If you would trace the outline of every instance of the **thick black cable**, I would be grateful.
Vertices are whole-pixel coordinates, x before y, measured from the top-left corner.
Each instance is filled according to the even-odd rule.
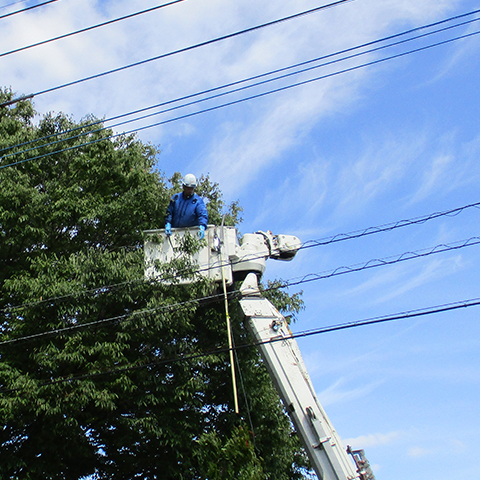
[[[8,13],[9,14],[0,15],[0,20],[11,16],[31,10],[59,1],[60,0],[50,0],[31,6],[12,12]],[[9,4],[12,5],[14,4]]]
[[[316,273],[312,273],[302,276],[299,281],[295,279],[284,281],[279,285],[268,288],[264,288],[262,292],[277,290],[282,288],[286,288],[329,278],[340,275],[357,272],[382,266],[391,265],[409,260],[421,258],[436,254],[480,244],[480,237],[471,237],[470,239],[450,244],[441,244],[434,247],[379,259],[374,259],[363,263],[350,266],[343,266],[327,272]],[[18,337],[0,342],[0,347],[24,341],[28,341],[53,335],[57,335],[84,328],[89,328],[116,322],[124,321],[138,315],[143,315],[188,305],[197,304],[200,302],[215,302],[224,298],[223,293],[198,298],[174,304],[162,305],[158,307],[137,311],[127,313],[122,315],[94,321],[84,324],[77,324],[23,337]],[[229,293],[230,298],[240,297],[241,293],[240,290],[236,290]]]
[[[447,216],[456,216],[466,210],[473,208],[477,209],[480,208],[480,202],[476,202],[459,207],[440,212],[437,212],[413,218],[371,227],[346,233],[339,234],[321,239],[305,241],[298,250],[306,249],[319,246],[324,246],[342,241],[360,238],[364,236],[391,231],[400,228],[413,225],[423,224],[431,220]],[[92,294],[97,295],[100,291],[104,291],[125,286],[129,286],[135,283],[145,283],[145,277],[142,278],[109,285],[103,285],[87,290],[79,291],[59,296],[43,299],[38,301],[25,303],[0,309],[0,313],[12,313],[17,310],[59,301],[81,295],[88,295]],[[161,275],[156,281],[166,282],[178,279],[191,271],[182,270],[175,273],[176,274]],[[205,267],[201,265],[195,272],[201,274],[215,268],[228,267],[230,263],[220,264],[213,267]],[[263,255],[256,257],[249,256],[249,260],[258,260],[265,257]]]
[[[417,53],[434,47],[443,45],[480,34],[480,31],[470,33],[460,36],[405,52],[369,62],[342,70],[307,80],[268,91],[216,106],[199,111],[187,114],[160,122],[128,131],[122,134],[125,135],[145,130],[151,128],[198,115],[245,102],[251,100],[288,90],[296,87],[301,86],[321,80],[360,69],[369,66],[379,64],[388,60],[399,58],[413,53]],[[112,135],[114,137],[120,135]]]
[[[114,138],[140,132],[147,129],[167,124],[176,121],[196,116],[205,113],[215,111],[220,109],[263,97],[322,80],[370,66],[379,64],[389,60],[400,58],[407,55],[427,50],[431,48],[444,45],[480,34],[480,31],[473,32],[428,45],[411,50],[358,65],[303,81],[288,85],[240,99],[201,110],[182,115],[117,134],[110,135],[93,141],[51,152],[31,158],[26,159],[4,165],[0,165],[0,169],[43,158],[56,154],[95,144],[110,138]]]
[[[200,301],[205,302],[212,301],[216,301],[220,298],[223,298],[223,294],[214,294],[216,295],[206,296],[199,299],[193,299],[182,302],[178,302],[173,304],[168,304],[157,307],[142,310],[134,311],[113,317],[111,317],[82,324],[76,324],[48,331],[7,340],[0,342],[0,347],[10,345],[21,342],[27,342],[50,336],[54,336],[63,334],[88,328],[103,326],[113,323],[117,323],[133,319],[134,317],[176,309],[183,306],[188,306],[196,304]]]
[[[312,247],[321,246],[362,237],[378,233],[385,232],[408,226],[425,223],[430,220],[445,216],[454,216],[458,215],[463,211],[470,208],[480,208],[480,202],[475,203],[452,209],[441,212],[436,212],[431,214],[381,225],[345,233],[338,234],[317,240],[309,240],[303,243],[300,249],[307,249]]]
[[[353,51],[419,31],[446,23],[455,20],[478,13],[479,9],[435,22],[382,38],[319,57],[306,61],[240,80],[174,99],[102,120],[100,120],[54,134],[52,134],[32,140],[0,149],[0,152],[14,148],[24,146],[51,138],[70,133],[102,123],[115,120],[147,111],[156,108],[206,94],[243,83],[271,75],[336,56]],[[70,139],[75,138],[91,133],[114,127],[116,125],[106,127],[79,135],[75,137],[69,137]],[[477,21],[478,18],[446,28],[453,28]],[[20,153],[25,153],[30,150],[25,150],[7,155],[2,158]],[[419,36],[407,40],[409,41],[423,37]],[[446,29],[441,29],[430,33],[437,33]],[[59,142],[53,142],[42,146],[48,146]],[[136,121],[146,117],[142,117],[131,120]],[[391,44],[383,48],[396,44]]]
[[[480,21],[480,18],[462,22],[462,23],[447,27],[431,32],[371,49],[324,63],[299,70],[286,74],[241,87],[180,105],[149,114],[108,126],[109,129],[135,122],[173,111],[182,108],[194,105],[228,95],[239,92],[275,81],[282,80],[286,78],[308,72],[316,69],[351,59],[391,47],[396,46],[448,30],[475,22]],[[302,63],[303,65],[317,61],[330,56],[330,55],[329,55]],[[294,66],[286,67],[282,70],[297,68],[300,64]],[[277,72],[269,72],[256,77],[270,75]],[[172,103],[178,101],[177,99],[164,103]],[[243,80],[235,83],[242,83],[247,80]],[[228,88],[229,85],[217,88]],[[69,137],[71,139],[78,137]],[[97,130],[90,133],[95,133]],[[193,94],[196,96],[200,94]]]
[[[238,345],[232,348],[236,351],[248,348],[257,347],[290,339],[296,339],[301,338],[354,328],[407,319],[416,318],[427,315],[431,315],[480,305],[480,298],[472,299],[403,312],[380,317],[379,316],[368,319],[344,323],[301,332],[295,333],[288,337],[281,336],[273,337],[267,340]],[[118,374],[146,368],[154,368],[179,362],[185,362],[223,353],[229,353],[231,348],[224,346],[214,350],[192,354],[181,355],[144,364],[129,365],[113,369],[87,374],[60,378],[39,384],[37,387],[40,388],[57,384],[82,380],[112,374]],[[25,388],[0,389],[0,394],[12,393],[24,390]]]
[[[314,335],[329,333],[336,331],[358,327],[372,325],[394,321],[398,320],[414,318],[422,316],[435,314],[480,305],[480,298],[473,299],[456,302],[453,302],[446,304],[403,312],[386,316],[379,316],[369,319],[350,322],[310,330],[293,334],[293,338],[302,338]],[[280,339],[275,340],[280,342]]]
[[[242,30],[192,45],[163,54],[120,67],[103,72],[54,87],[37,92],[29,95],[38,96],[81,83],[132,68],[164,58],[189,51],[238,36],[294,19],[345,3],[350,2],[355,0],[337,0],[337,1],[282,18]]]
[[[288,281],[283,284],[284,287],[289,287],[341,275],[365,270],[383,266],[396,264],[407,260],[416,259],[436,254],[459,249],[480,244],[480,237],[471,237],[471,238],[450,244],[440,244],[432,248],[408,252],[399,255],[370,260],[366,262],[349,266],[342,266],[330,271],[318,273],[311,273],[303,276],[297,281]]]
[[[186,0],[174,0],[167,3],[150,8],[120,17],[98,24],[52,38],[32,44],[2,53],[0,53],[0,57],[3,57],[29,49],[46,44],[54,42],[58,40],[63,39],[82,33],[119,22],[128,19],[163,8],[175,4],[185,1]]]
[[[230,83],[154,105],[81,126],[61,132],[0,149],[0,152],[42,141],[54,137],[70,133],[103,123],[140,113],[156,108],[199,96],[250,81],[323,60],[395,38],[409,34],[413,32],[428,28],[479,12],[480,10],[471,12],[446,19],[393,35],[313,59]],[[237,93],[244,90],[302,73],[370,53],[395,46],[421,38],[472,23],[480,20],[480,18],[470,20],[400,41],[392,43],[317,65],[256,83],[180,105],[112,125],[102,127],[96,130],[87,131],[71,137],[60,139],[40,146],[44,148],[91,134],[148,118],[161,114],[223,96],[228,94]],[[32,147],[28,149],[4,155],[1,160],[20,154],[24,154],[39,148]]]

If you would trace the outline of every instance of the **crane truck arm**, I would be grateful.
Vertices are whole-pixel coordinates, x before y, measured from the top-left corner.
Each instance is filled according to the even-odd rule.
[[[215,281],[232,285],[234,281],[242,281],[240,304],[247,321],[247,326],[254,337],[271,378],[303,444],[312,466],[320,480],[374,480],[374,476],[362,450],[345,449],[316,395],[297,343],[291,332],[287,321],[268,299],[262,297],[258,285],[258,280],[264,272],[266,259],[292,260],[302,244],[297,237],[288,235],[273,235],[270,231],[245,234],[239,244],[236,231],[233,227],[208,226],[205,236],[205,246],[193,255],[192,261],[197,265],[198,273]],[[166,263],[182,254],[180,246],[185,235],[195,232],[196,228],[184,229],[174,229],[171,237],[166,237],[164,229],[145,231],[145,276],[150,279],[166,281],[156,269],[157,262]],[[188,283],[194,281],[191,277],[183,279],[179,283]]]
[[[247,325],[254,337],[268,371],[300,438],[318,478],[324,480],[374,480],[373,474],[363,455],[361,467],[356,470],[347,454],[355,455],[354,460],[361,454],[357,451],[345,450],[340,439],[327,416],[316,395],[297,343],[283,315],[266,298],[262,297],[258,287],[256,274],[249,273],[240,288],[241,296],[240,304],[247,321]],[[360,466],[356,461],[356,467]]]

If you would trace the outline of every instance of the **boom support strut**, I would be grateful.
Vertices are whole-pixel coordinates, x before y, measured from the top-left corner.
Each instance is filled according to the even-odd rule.
[[[271,303],[259,294],[256,274],[248,274],[241,288],[242,297],[240,303],[247,320],[247,324],[255,338],[266,366],[307,452],[309,459],[320,480],[350,480],[358,478],[353,465],[323,408],[319,403],[296,341],[293,337],[286,320]]]

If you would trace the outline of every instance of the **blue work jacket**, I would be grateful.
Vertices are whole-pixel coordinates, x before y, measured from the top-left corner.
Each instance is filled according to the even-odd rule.
[[[206,229],[208,222],[208,213],[204,202],[201,197],[194,193],[194,194],[187,198],[184,197],[183,193],[178,193],[173,196],[170,201],[165,219],[165,223],[170,223],[173,228],[177,228],[198,226],[203,225]]]

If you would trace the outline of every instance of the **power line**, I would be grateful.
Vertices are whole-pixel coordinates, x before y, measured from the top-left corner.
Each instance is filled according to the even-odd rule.
[[[3,57],[29,49],[46,44],[54,42],[58,40],[63,39],[82,33],[96,29],[105,26],[109,25],[128,19],[163,8],[175,4],[185,1],[186,0],[173,0],[171,2],[153,7],[145,10],[140,11],[130,14],[114,19],[98,24],[91,26],[75,31],[42,41],[22,47],[2,53],[0,53],[0,57]]]
[[[430,214],[413,218],[371,227],[346,233],[342,233],[332,236],[317,240],[308,240],[302,243],[299,250],[328,245],[332,243],[361,238],[361,237],[390,231],[412,225],[423,224],[431,220],[447,216],[456,216],[466,210],[473,208],[477,209],[480,208],[480,202],[476,202],[444,211]],[[125,286],[129,286],[135,283],[144,283],[145,279],[143,278],[109,285],[103,285],[87,290],[79,291],[63,295],[26,303],[1,309],[0,312],[5,313],[10,313],[16,310],[36,306],[82,295],[97,294],[102,290],[109,290]],[[173,274],[160,275],[156,280],[166,282],[180,278],[184,275],[190,273],[190,270],[181,270]],[[213,267],[208,267],[204,265],[199,265],[195,272],[198,273],[203,273],[215,268],[228,267],[230,263],[220,264]],[[263,255],[256,257],[249,257],[250,260],[258,260],[265,257]]]
[[[60,0],[49,0],[32,6],[26,7],[22,9],[2,15],[0,15],[0,20],[11,16],[31,10],[59,1]],[[16,3],[21,3],[19,2],[15,2],[5,6],[5,7],[10,6]]]
[[[434,247],[410,252],[406,252],[400,255],[392,256],[376,259],[372,259],[366,262],[349,266],[343,266],[326,272],[318,273],[311,273],[303,276],[297,281],[289,281],[285,282],[284,286],[289,287],[336,276],[365,270],[387,265],[391,265],[405,261],[424,257],[436,254],[459,249],[480,244],[480,237],[470,237],[472,238],[449,244],[440,244]]]
[[[356,50],[417,31],[441,24],[480,12],[477,10],[412,29],[390,36],[306,61],[234,82],[192,94],[116,116],[105,120],[92,123],[61,132],[0,149],[0,152],[14,148],[24,146],[44,140],[80,130],[85,128],[139,113],[149,110],[223,89],[295,68],[313,63]],[[206,101],[229,94],[236,93],[251,88],[312,70],[394,46],[419,39],[427,36],[476,22],[480,19],[473,19],[467,21],[436,30],[400,41],[388,44],[307,68],[235,89],[156,112],[95,130],[81,133],[75,136],[61,139],[42,145],[43,148],[91,134],[141,120]],[[2,160],[19,154],[24,154],[37,149],[39,147],[32,147],[25,150],[4,155]],[[15,104],[15,99],[10,102]]]
[[[282,18],[242,30],[193,45],[179,49],[147,59],[90,76],[31,94],[33,96],[37,96],[91,80],[115,73],[164,58],[189,51],[221,41],[268,27],[297,18],[307,15],[348,2],[355,0],[337,0],[337,1]],[[4,105],[0,103],[0,108]]]
[[[418,27],[362,44],[302,62],[253,76],[237,81],[226,84],[157,104],[119,115],[71,129],[66,130],[57,134],[52,134],[32,140],[0,149],[0,152],[17,147],[24,146],[54,137],[77,131],[81,129],[96,125],[103,122],[107,122],[147,111],[156,108],[206,94],[243,83],[261,78],[326,59],[383,42],[422,30],[443,24],[451,21],[460,19],[480,12],[479,9]],[[469,21],[458,24],[426,34],[428,35],[467,24],[479,19],[474,19]],[[410,41],[423,37],[418,35],[405,41]],[[2,158],[19,153],[25,153],[29,150],[24,150],[21,152],[7,155]],[[105,127],[90,133],[114,127],[114,126]],[[386,48],[393,45],[398,45],[395,43],[380,48]],[[49,146],[58,142],[53,142],[43,146]],[[361,54],[369,53],[375,50],[369,50]],[[142,117],[131,120],[136,121],[146,117]],[[341,61],[349,57],[345,57],[336,61]],[[69,138],[77,138],[87,133],[74,137]],[[10,102],[15,104],[15,99]],[[275,80],[281,78],[285,77],[277,77]]]
[[[96,295],[106,291],[111,292],[112,289],[124,286],[130,286],[135,283],[144,283],[145,279],[142,278],[109,285],[103,285],[91,289],[73,292],[73,293],[51,297],[36,301],[29,302],[0,309],[0,313],[11,313],[17,310],[34,307],[48,303],[56,302],[82,295]],[[180,275],[183,272],[179,272]]]
[[[13,166],[30,161],[41,159],[49,156],[73,150],[98,143],[105,140],[135,133],[151,128],[156,127],[195,116],[205,113],[215,111],[220,109],[263,97],[322,80],[370,66],[379,64],[389,60],[396,59],[411,54],[420,52],[434,47],[441,46],[477,35],[480,31],[476,31],[421,47],[358,65],[334,72],[302,81],[236,100],[182,115],[158,122],[134,129],[118,134],[111,135],[85,143],[69,147],[52,152],[44,154],[3,165],[0,165],[0,169]],[[8,154],[10,156],[18,153]]]
[[[200,301],[204,302],[215,301],[220,298],[224,298],[222,293],[217,295],[206,296],[199,299],[195,299],[164,305],[158,307],[131,312],[116,316],[81,324],[77,324],[48,331],[12,339],[0,342],[0,347],[22,342],[31,341],[50,336],[54,336],[79,330],[89,328],[107,325],[108,324],[130,320],[134,317],[139,316],[166,311],[198,303]]]
[[[293,334],[293,338],[300,338],[337,331],[363,326],[379,324],[398,320],[414,318],[422,316],[429,315],[471,307],[472,306],[480,306],[480,298],[473,298],[475,299],[466,300],[425,308],[419,309],[383,316],[378,316],[373,318],[329,326],[297,333]]]
[[[456,208],[441,212],[436,212],[431,214],[381,225],[354,231],[347,233],[343,233],[317,240],[309,240],[303,243],[301,249],[305,249],[317,246],[325,245],[358,238],[378,233],[385,232],[412,225],[425,223],[430,220],[445,216],[457,216],[466,209],[475,208],[480,208],[480,202],[475,203]]]
[[[295,279],[284,281],[281,285],[263,289],[263,291],[271,291],[329,278],[340,275],[357,272],[382,266],[391,265],[405,261],[425,257],[436,254],[480,244],[480,237],[473,237],[469,239],[449,244],[441,244],[434,247],[379,259],[373,259],[363,263],[350,266],[343,266],[327,272],[316,273],[312,273],[305,275],[298,280]],[[223,294],[217,294],[202,297],[174,304],[165,305],[145,310],[130,312],[122,315],[94,321],[84,324],[77,324],[66,327],[51,330],[27,336],[14,338],[0,342],[0,346],[4,346],[24,341],[34,340],[45,337],[65,333],[84,328],[90,328],[108,324],[114,322],[124,321],[138,315],[143,315],[188,305],[195,304],[199,302],[214,302],[223,298]],[[238,297],[240,294],[240,290],[230,292],[230,297]]]
[[[359,327],[372,325],[436,314],[480,305],[480,298],[473,298],[475,299],[466,300],[393,314],[385,316],[379,316],[367,319],[339,324],[333,325],[311,330],[294,333],[288,337],[281,336],[273,337],[267,340],[237,345],[231,348],[223,346],[211,351],[187,354],[142,364],[132,364],[108,370],[92,373],[59,378],[44,382],[38,385],[39,388],[56,384],[78,381],[110,374],[117,374],[147,368],[154,368],[179,362],[185,362],[223,353],[228,353],[232,350],[236,351],[248,348],[257,347],[290,339],[296,339]],[[9,389],[0,389],[0,394],[12,393],[26,389],[18,387]]]
[[[238,88],[173,107],[109,126],[108,128],[113,128],[155,116],[163,113],[167,113],[175,110],[224,96],[283,79],[337,63],[388,48],[396,46],[448,30],[469,24],[475,22],[480,21],[480,17],[467,21],[410,38],[371,49],[358,53],[306,68]],[[258,78],[275,74],[281,71],[289,70],[304,65],[319,61],[335,55],[343,54],[346,51],[342,51],[297,64],[277,70],[268,72],[257,76],[235,82],[212,89],[210,91],[227,88],[236,84],[243,83]],[[182,98],[168,101],[154,107],[146,107],[149,109],[177,102],[187,98],[182,96]],[[209,92],[203,92],[190,95],[192,96],[198,96]],[[356,47],[352,49],[364,48],[366,44]],[[379,40],[371,43],[376,43],[384,40]],[[139,111],[127,114],[131,115]]]

